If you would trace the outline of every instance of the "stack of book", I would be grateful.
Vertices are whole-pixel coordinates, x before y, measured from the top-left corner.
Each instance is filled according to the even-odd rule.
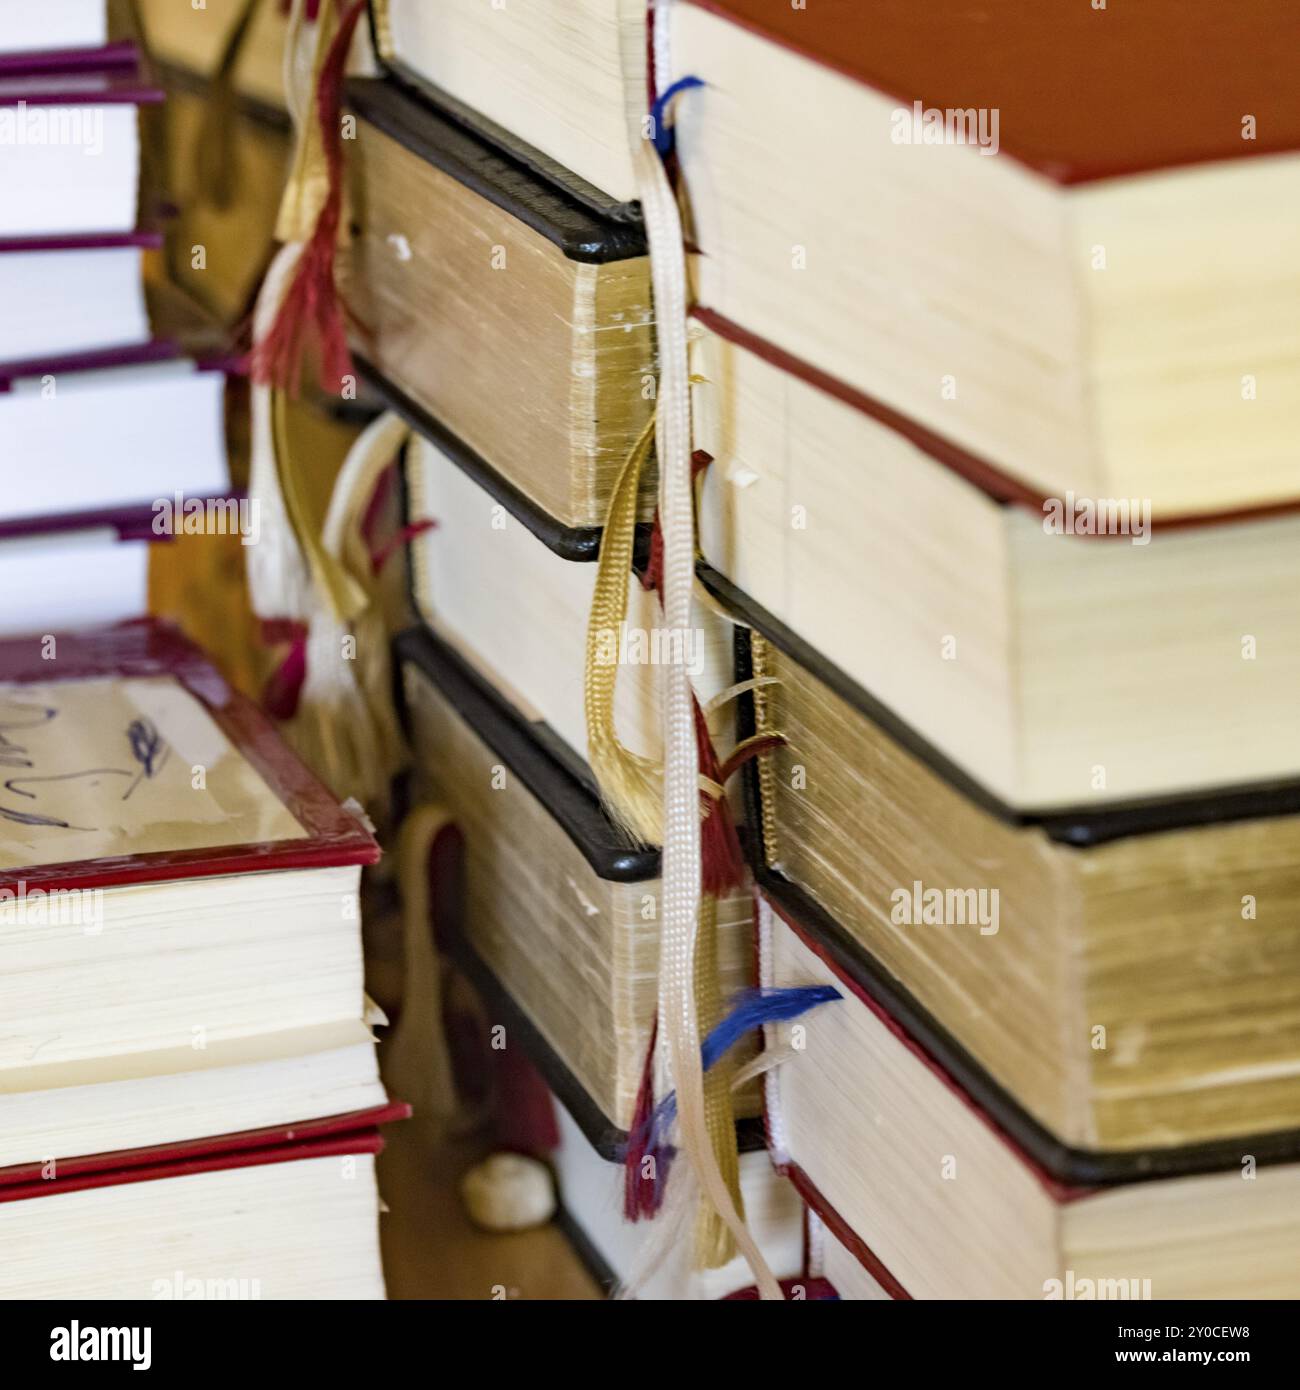
[[[1209,3],[1035,13],[1017,4],[778,7],[749,0],[682,1],[657,14],[655,89],[680,91],[670,111],[693,276],[694,442],[710,459],[700,490],[701,581],[735,620],[735,669],[716,669],[724,628],[702,617],[698,695],[752,680],[736,736],[767,735],[748,786],[764,985],[834,984],[842,998],[767,1040],[788,1058],[765,1078],[765,1127],[773,1157],[814,1210],[810,1257],[846,1298],[1296,1296],[1294,1196],[1300,1181],[1300,999],[1296,978],[1300,752],[1289,702],[1297,672],[1300,349],[1294,223],[1300,136],[1283,55],[1299,36],[1292,8],[1274,0],[1228,16]],[[576,564],[597,550],[614,477],[650,407],[651,335],[630,153],[647,92],[627,54],[646,50],[642,6],[586,3],[578,46],[553,5],[517,18],[392,0],[373,9],[390,79],[358,86],[360,231],[351,286],[380,388],[424,436],[407,461],[413,513],[439,521],[414,547],[414,593],[428,631],[400,645],[409,716],[431,781],[468,825],[464,939],[619,1129],[633,1095],[624,982],[626,882],[651,878],[646,859],[602,857],[504,734],[528,734],[585,791],[580,646],[591,586]],[[655,754],[654,681],[621,680],[623,741]],[[1212,49],[1184,42],[1198,23],[1218,36]],[[489,694],[503,721],[474,713]]]
[[[5,633],[132,617],[145,612],[149,543],[200,529],[242,529],[229,490],[223,423],[224,378],[220,358],[195,359],[167,329],[179,315],[148,300],[142,262],[160,244],[149,174],[150,131],[161,97],[132,38],[114,38],[102,3],[60,6],[57,24],[15,4],[0,11],[0,180],[6,191],[0,218],[0,395],[0,586],[8,596],[0,622]]]
[[[249,315],[257,287],[272,254],[276,218],[292,151],[292,125],[284,94],[287,9],[271,0],[207,0],[201,7],[178,6],[169,0],[142,0],[139,9],[150,52],[168,95],[161,126],[166,184],[177,209],[165,246],[169,274],[223,323],[239,326]]]
[[[297,71],[286,48],[290,34],[288,8],[275,0],[209,0],[197,7],[161,0],[140,0],[137,7],[148,57],[166,98],[159,108],[152,149],[166,198],[160,251],[151,261],[154,291],[195,306],[239,367],[226,377],[227,454],[232,491],[249,492],[253,431],[247,359],[256,294],[275,249],[275,228],[293,153],[295,127],[286,104],[285,71]],[[216,530],[179,547],[155,548],[150,571],[150,611],[173,618],[195,634],[233,682],[246,691],[263,690],[287,657],[284,645],[269,642],[249,603],[246,563],[274,522],[267,523],[259,504],[239,516],[246,525],[240,535]],[[322,528],[335,478],[358,433],[375,412],[364,400],[312,388],[283,400],[282,433],[294,455],[311,461],[301,478],[303,506],[315,529]],[[219,632],[203,618],[220,612],[224,618]],[[306,22],[303,43],[311,38],[314,25]]]
[[[1300,131],[1284,58],[1300,32],[1285,0],[1227,13],[1209,2],[1037,10],[1006,0],[982,6],[689,0],[655,8],[606,0],[494,12],[467,1],[372,0],[372,28],[387,76],[350,85],[358,147],[349,178],[357,232],[344,272],[364,372],[418,433],[405,462],[411,519],[437,523],[411,546],[412,594],[422,624],[397,644],[405,711],[427,790],[454,810],[466,839],[453,953],[511,1018],[595,1152],[616,1152],[630,1125],[655,997],[658,853],[614,835],[594,792],[581,680],[594,566],[619,473],[654,408],[654,323],[633,169],[653,92],[688,226],[701,585],[692,676],[718,750],[763,735],[747,774],[747,825],[758,894],[756,963],[747,959],[748,899],[722,904],[723,984],[833,985],[841,998],[770,1034],[762,1107],[770,1156],[810,1208],[801,1266],[851,1298],[1296,1296],[1294,1195],[1300,1187],[1299,743],[1290,706],[1300,648],[1300,346],[1295,213]],[[661,753],[656,672],[621,650],[616,719],[623,744],[652,760]],[[599,1182],[576,1178],[567,1203],[597,1250],[621,1249],[597,1215]],[[626,633],[655,629],[654,600],[633,584]],[[741,686],[739,727],[708,701]],[[647,468],[637,516],[653,515],[653,470]]]
[[[565,1228],[607,1283],[629,1279],[647,1227],[624,1224],[622,1164],[653,1033],[657,989],[660,854],[633,841],[607,815],[591,770],[582,685],[587,626],[606,512],[623,462],[652,416],[656,367],[647,251],[631,178],[632,141],[645,100],[643,7],[585,4],[580,25],[556,2],[490,13],[475,4],[372,6],[384,76],[350,81],[346,101],[358,134],[346,171],[356,230],[340,271],[345,297],[359,328],[352,347],[364,378],[415,430],[403,469],[410,521],[434,521],[410,546],[411,598],[421,622],[395,644],[403,711],[416,756],[419,793],[448,807],[465,843],[457,883],[434,885],[447,949],[511,1044],[525,1047],[559,1100],[562,1141],[554,1156]],[[737,1093],[742,1190],[762,1246],[779,1276],[804,1269],[803,1202],[764,1154],[754,1083]],[[661,755],[657,664],[642,652],[621,662],[614,714],[620,739],[650,760]],[[637,1288],[640,1298],[720,1298],[753,1282],[743,1260],[695,1271],[689,1229],[669,1260]],[[726,997],[753,981],[753,898],[740,891],[719,904],[721,989]],[[732,683],[731,627],[702,603],[691,665],[701,700]],[[633,604],[624,628],[629,646],[658,628],[657,601],[630,576]],[[653,470],[648,470],[638,515],[653,515]],[[712,722],[721,747],[731,736],[726,712]],[[568,100],[589,102],[582,121],[565,113]]]
[[[755,0],[673,4],[658,48],[660,90],[689,78],[675,104],[675,146],[695,256],[695,444],[711,456],[699,499],[703,582],[739,619],[739,676],[756,678],[741,730],[771,736],[750,780],[764,984],[835,984],[843,997],[799,1021],[801,1048],[765,1080],[771,1152],[821,1218],[823,1270],[845,1298],[1297,1297],[1300,1169],[1299,745],[1292,696],[1299,667],[1300,331],[1295,223],[1300,127],[1284,54],[1300,37],[1300,17],[1280,0],[1229,11],[1210,3],[1110,6],[765,4]]]
[[[118,626],[0,641],[0,919],[4,926],[3,1039],[0,1048],[0,1295],[15,1297],[216,1298],[383,1297],[373,1156],[381,1147],[377,1126],[408,1112],[384,1097],[364,998],[358,903],[361,867],[378,859],[378,848],[355,814],[338,804],[280,742],[268,723],[173,629],[144,620]]]

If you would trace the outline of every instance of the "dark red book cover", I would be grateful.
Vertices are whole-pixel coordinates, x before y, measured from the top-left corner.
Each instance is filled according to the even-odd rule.
[[[1300,46],[1300,5],[1284,0],[1227,5],[1218,0],[1143,0],[1143,4],[1002,0],[974,5],[957,0],[874,0],[821,0],[799,8],[777,0],[683,0],[679,8],[702,10],[910,109],[996,111],[999,156],[1018,162],[1062,188],[1197,165],[1300,152],[1300,102],[1295,99],[1292,55]],[[722,337],[883,424],[999,502],[1022,506],[1040,515],[1047,494],[1005,471],[996,460],[979,455],[705,305],[695,305],[693,315]],[[1161,531],[1288,514],[1300,507],[1296,497],[1279,502],[1156,518]],[[677,46],[672,55],[684,76],[693,55]],[[708,84],[710,73],[690,71]]]
[[[0,522],[0,541],[23,537],[49,536],[91,530],[110,530],[115,532],[119,541],[169,542],[174,536],[165,530],[160,534],[155,532],[153,523],[157,514],[150,505],[127,506],[64,513],[54,516],[14,519]],[[226,494],[231,499],[238,503],[241,494]]]
[[[1001,152],[1064,185],[1185,165],[1300,150],[1300,103],[1295,96],[1295,55],[1300,49],[1300,7],[1291,0],[1112,0],[1102,9],[1085,0],[850,0],[816,0],[798,8],[782,0],[686,0],[903,103],[942,108],[998,109]],[[1256,119],[1255,139],[1242,140],[1242,120],[1249,114]]]
[[[0,393],[11,391],[15,382],[43,376],[144,366],[153,363],[178,359],[183,354],[179,343],[170,338],[154,338],[146,342],[35,358],[12,360],[0,363]]]
[[[0,1203],[88,1189],[322,1157],[381,1152],[384,1145],[379,1126],[409,1118],[411,1107],[403,1102],[390,1102],[383,1106],[299,1123],[113,1153],[56,1160],[52,1172],[43,1163],[27,1163],[0,1169]]]
[[[29,894],[35,889],[85,889],[254,872],[376,863],[381,851],[370,833],[287,748],[262,712],[230,687],[202,652],[171,626],[147,618],[104,628],[0,640],[0,890]]]

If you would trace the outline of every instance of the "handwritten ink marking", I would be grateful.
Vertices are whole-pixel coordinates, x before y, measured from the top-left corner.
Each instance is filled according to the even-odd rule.
[[[130,778],[132,773],[121,769],[99,768],[79,772],[30,777],[16,777],[8,779],[2,784],[6,791],[35,800],[38,794],[22,789],[28,786],[77,780],[90,777],[115,776]],[[89,831],[90,827],[75,826],[58,818],[14,810],[0,805],[0,815],[20,824],[84,831]],[[94,788],[99,783],[91,783]]]
[[[58,711],[56,707],[33,705],[20,701],[7,701],[0,701],[0,731],[34,728],[57,717]],[[5,710],[16,710],[20,712],[20,716],[17,720]]]
[[[123,800],[129,799],[143,778],[153,778],[166,762],[171,750],[151,720],[140,718],[132,721],[127,730],[127,735],[133,755],[141,769],[123,796]]]
[[[2,701],[0,705],[0,767],[14,767],[28,769],[32,767],[27,748],[5,736],[5,732],[35,728],[54,719],[58,712],[56,708],[29,704],[19,701]],[[16,721],[12,714],[5,714],[6,709],[20,711]]]
[[[7,793],[35,801],[39,798],[35,789],[47,785],[92,778],[121,777],[129,782],[120,800],[128,800],[142,781],[156,777],[169,760],[171,749],[152,721],[146,718],[137,718],[128,725],[125,734],[137,771],[119,768],[95,768],[68,773],[34,776],[12,776],[0,784]],[[27,748],[5,737],[5,731],[36,728],[55,719],[59,713],[57,707],[34,706],[13,701],[0,703],[0,767],[28,770],[34,767]],[[56,815],[0,804],[0,818],[20,825],[89,832],[92,827],[76,826]],[[100,784],[93,780],[89,785],[92,789]],[[17,718],[9,711],[19,711]]]

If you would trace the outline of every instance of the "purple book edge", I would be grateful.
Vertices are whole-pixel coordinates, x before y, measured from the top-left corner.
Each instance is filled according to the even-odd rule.
[[[0,394],[10,391],[15,381],[53,375],[122,368],[183,359],[185,355],[181,344],[171,339],[155,339],[144,343],[125,345],[55,357],[0,363]],[[192,361],[196,372],[217,372],[227,375],[245,375],[247,370],[247,357],[225,351],[193,356]]]
[[[119,346],[59,356],[0,363],[0,391],[9,391],[14,380],[52,375],[140,365],[179,358],[182,354],[178,343],[170,339],[155,339],[144,343]]]
[[[136,230],[122,233],[106,233],[96,232],[58,235],[40,235],[25,237],[0,238],[0,253],[51,252],[78,250],[116,249],[135,247],[146,249],[160,249],[163,244],[163,233],[158,230]]]
[[[112,529],[120,542],[137,541],[161,542],[173,539],[172,535],[155,533],[153,529],[155,512],[153,504],[140,503],[87,511],[0,520],[0,541],[39,535],[58,534],[89,530]],[[246,494],[234,491],[217,494],[194,494],[206,501],[242,501]]]
[[[153,74],[146,71],[134,43],[96,50],[67,50],[65,54],[80,54],[81,61],[57,62],[58,53],[0,55],[0,106],[15,105],[40,106],[60,105],[95,106],[111,104],[148,105],[161,103],[166,99],[163,89],[151,81]],[[97,77],[102,81],[88,86],[87,79]],[[102,61],[104,54],[113,55],[108,63]]]
[[[119,68],[136,68],[139,64],[139,52],[133,41],[124,40],[97,47],[19,52],[0,52],[0,76],[111,70]]]

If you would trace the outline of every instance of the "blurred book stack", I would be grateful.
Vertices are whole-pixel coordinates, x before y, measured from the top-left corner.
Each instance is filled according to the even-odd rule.
[[[359,918],[360,867],[378,859],[378,846],[354,814],[336,802],[280,741],[262,714],[228,687],[202,654],[170,628],[145,620],[102,629],[0,641],[0,741],[8,774],[0,794],[0,916],[5,923],[4,1038],[0,1050],[0,1247],[4,1252],[0,1292],[10,1297],[212,1298],[383,1297],[373,1157],[381,1147],[377,1126],[408,1113],[384,1096],[364,997]]]
[[[202,7],[178,6],[166,0],[142,0],[138,8],[152,58],[167,96],[161,134],[163,175],[176,212],[167,236],[166,259],[169,276],[225,324],[238,325],[249,316],[257,287],[271,257],[276,217],[293,147],[293,128],[285,97],[286,8],[271,0],[208,0]]]
[[[161,97],[134,37],[119,37],[115,5],[60,5],[58,21],[48,25],[24,5],[0,8],[0,170],[7,193],[0,217],[0,281],[6,310],[0,328],[0,461],[6,481],[0,505],[0,582],[11,597],[0,618],[5,633],[138,616],[146,610],[149,542],[183,535],[186,500],[205,512],[229,493],[223,422],[224,377],[217,359],[198,360],[182,341],[180,315],[146,295],[144,260],[161,245],[149,157],[150,133]],[[219,504],[225,522],[239,529],[227,502]]]
[[[374,1165],[380,1123],[403,1116],[380,1085],[363,983],[358,902],[361,866],[379,857],[373,838],[290,754],[264,719],[174,630],[148,620],[150,556],[218,535],[236,548],[257,541],[257,515],[232,494],[225,435],[226,354],[203,309],[158,277],[165,216],[156,150],[162,94],[127,5],[65,2],[42,10],[8,0],[0,5],[0,296],[0,590],[0,915],[4,923],[4,1038],[0,1048],[0,1239],[5,1297],[200,1298],[383,1297]]]
[[[242,370],[227,378],[227,442],[231,483],[238,493],[248,488],[252,431],[246,359],[257,292],[275,249],[275,227],[294,146],[294,123],[286,104],[285,76],[294,69],[287,9],[276,0],[210,0],[202,6],[176,5],[169,0],[140,0],[137,9],[150,64],[167,99],[160,107],[150,146],[162,198],[161,251],[150,262],[150,293],[157,299],[190,305],[215,327],[228,351],[238,354]],[[207,647],[239,689],[261,692],[285,659],[284,643],[271,642],[251,612],[244,575],[249,551],[240,536],[210,532],[193,537],[184,555],[155,554],[150,576],[151,610],[178,621]],[[313,527],[320,531],[336,475],[359,430],[375,413],[363,393],[344,399],[312,388],[284,400],[284,435],[311,465],[302,474],[302,503]]]
[[[812,1209],[805,1274],[827,1274],[843,1298],[1280,1297],[1298,1294],[1293,1201],[1300,1179],[1299,739],[1291,705],[1300,666],[1300,345],[1295,212],[1300,132],[1282,53],[1300,36],[1291,6],[1193,7],[1221,41],[1189,50],[1186,6],[1039,13],[1014,4],[777,7],[750,0],[683,1],[659,13],[653,45],[691,253],[694,444],[699,452],[700,658],[693,680],[720,755],[756,736],[763,751],[746,770],[749,843],[759,890],[757,964],[734,958],[769,988],[827,985],[841,998],[769,1033],[763,1109],[771,1157]],[[419,435],[405,458],[410,517],[435,524],[411,545],[412,597],[424,627],[397,645],[407,717],[427,786],[463,824],[466,874],[456,949],[511,1002],[596,1108],[589,1145],[626,1143],[652,1009],[657,937],[638,942],[635,902],[655,899],[658,855],[612,838],[594,793],[582,675],[597,553],[621,468],[652,407],[651,305],[630,158],[647,102],[630,55],[647,48],[642,6],[587,3],[576,31],[548,4],[518,16],[389,0],[371,7],[386,78],[353,84],[357,234],[346,272],[367,372]],[[661,754],[655,674],[621,655],[615,717],[621,741],[650,761]],[[632,583],[626,629],[654,628],[653,598]],[[583,1204],[592,1247],[615,1250],[611,1228]],[[738,728],[716,700],[743,682]],[[635,513],[653,514],[648,468]]]
[[[765,1079],[771,1152],[824,1222],[823,1259],[843,1298],[1296,1297],[1294,1196],[1300,1184],[1299,750],[1292,704],[1300,642],[1295,560],[1300,534],[1300,246],[1294,232],[1300,129],[1285,60],[1300,34],[1293,6],[1152,3],[1120,14],[1111,7],[767,5],[757,0],[682,0],[658,40],[660,91],[679,83],[674,144],[694,255],[695,444],[711,457],[699,494],[703,583],[739,619],[737,679],[754,679],[739,732],[766,736],[750,778],[764,985],[834,984],[843,997],[800,1020],[801,1051]]]

